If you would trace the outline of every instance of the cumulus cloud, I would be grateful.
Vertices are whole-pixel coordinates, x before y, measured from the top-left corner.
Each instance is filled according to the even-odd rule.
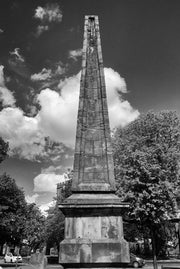
[[[37,98],[41,107],[41,108],[38,114],[39,119],[39,123],[44,133],[49,136],[56,141],[60,141],[68,145],[74,145],[77,116],[79,94],[80,82],[80,72],[75,76],[71,77],[64,80],[59,83],[59,87],[61,90],[61,95],[50,89],[45,89],[41,91]],[[110,68],[104,68],[107,92],[108,105],[110,121],[111,128],[119,126],[123,126],[127,124],[133,120],[138,117],[139,113],[137,110],[133,109],[129,102],[122,99],[121,94],[127,92],[126,84],[124,79],[116,72]]]
[[[58,85],[60,80],[64,74],[66,70],[66,66],[61,62],[59,60],[59,62],[51,64],[50,63],[50,68],[44,68],[39,72],[31,75],[31,80],[38,83],[40,87],[40,90],[50,87],[53,91],[53,89],[57,90],[57,85]]]
[[[59,183],[64,182],[68,179],[67,178],[66,174],[60,175],[58,175],[54,173],[48,173],[50,174],[44,173],[42,173],[40,174],[34,178],[34,192],[39,192],[37,193],[45,192],[49,192],[56,193],[57,185]]]
[[[0,113],[0,135],[4,140],[8,141],[11,150],[10,154],[17,154],[24,158],[29,159],[33,159],[36,155],[43,154],[44,150],[45,142],[43,134],[39,128],[38,121],[35,117],[26,117],[21,109],[17,108],[8,107],[3,109]]]
[[[110,125],[112,129],[115,127],[121,126],[125,126],[126,125],[137,118],[139,115],[139,111],[134,109],[128,101],[122,99],[122,93],[127,93],[127,89],[125,80],[116,72],[113,69],[109,68],[105,68],[104,70],[105,74],[105,78],[107,93],[108,106]]]
[[[0,101],[2,102],[3,106],[13,106],[15,103],[16,102],[14,97],[11,91],[7,89],[7,87],[5,85],[4,73],[3,70],[4,68],[1,64],[0,69]]]
[[[42,90],[40,94],[39,94],[37,98],[41,107],[41,109],[38,114],[39,122],[41,128],[47,136],[49,136],[56,141],[60,141],[68,145],[74,145],[75,130],[77,117],[78,103],[79,94],[80,72],[78,75],[68,78],[61,82],[59,86],[61,89],[61,95],[56,92],[49,89]]]
[[[38,73],[32,74],[31,76],[31,80],[34,81],[43,81],[52,80],[50,79],[54,80],[60,77],[60,75],[64,74],[66,70],[66,68],[63,64],[62,62],[57,62],[59,63],[53,64],[55,65],[51,67],[53,68],[44,68]]]
[[[36,193],[32,195],[27,195],[25,198],[28,204],[29,203],[36,203],[36,200],[39,196],[40,195]]]
[[[67,169],[67,172],[63,173],[62,174],[62,170],[66,169],[61,166],[56,166],[52,165],[48,167],[41,169],[41,173],[38,175],[33,179],[34,189],[33,188],[34,194],[32,195],[27,195],[25,200],[29,203],[36,203],[37,205],[41,205],[40,209],[44,212],[50,208],[48,207],[54,206],[55,201],[53,201],[52,200],[55,195],[56,195],[57,189],[57,184],[60,183],[67,181],[69,178],[68,174],[70,173],[70,169]]]
[[[41,106],[35,117],[25,116],[21,109],[14,107],[8,107],[3,109],[0,113],[0,136],[5,140],[9,142],[11,154],[17,154],[23,158],[30,159],[36,158],[36,156],[40,156],[43,158],[51,157],[55,163],[60,160],[61,156],[65,157],[67,149],[62,146],[64,144],[67,146],[74,147],[77,116],[79,95],[80,83],[80,71],[78,74],[60,81],[59,85],[60,93],[47,88],[41,91],[37,96],[37,100]],[[107,89],[108,105],[111,129],[112,128],[125,125],[138,117],[139,113],[138,111],[134,109],[128,101],[122,99],[122,93],[126,93],[127,91],[125,80],[116,72],[110,68],[104,68]],[[38,178],[38,183],[43,178],[51,178],[55,183],[59,180],[54,171],[49,171],[48,174],[43,172]],[[51,141],[55,141],[57,142],[47,147],[47,142],[46,137],[49,137]]]
[[[55,76],[61,75],[65,73],[66,69],[67,66],[64,66],[62,62],[60,62],[56,64],[54,72],[53,72]]]
[[[39,36],[44,32],[49,30],[49,26],[47,25],[40,25],[38,26],[37,27],[36,34],[37,38]]]
[[[48,4],[44,7],[38,6],[35,11],[35,13],[34,17],[44,22],[61,22],[62,20],[62,12],[58,4]]]
[[[19,75],[24,78],[28,78],[28,80],[30,75],[29,73],[29,69],[27,65],[24,57],[20,51],[20,48],[15,48],[13,51],[9,52],[10,56],[8,59],[8,63],[9,69],[11,69],[13,72],[14,73]]]
[[[50,207],[54,207],[55,205],[55,201],[51,201],[51,202],[44,204],[39,207],[40,210],[44,216],[47,216],[49,214],[47,212]]]
[[[31,80],[36,81],[43,81],[48,79],[51,78],[52,74],[52,73],[51,69],[49,69],[43,68],[41,71],[41,72],[33,74],[32,76],[31,74]]]
[[[43,168],[42,170],[42,174],[52,174],[53,173],[60,174],[61,171],[63,167],[61,165],[57,166],[54,166],[52,165],[46,168]]]
[[[69,53],[69,58],[71,58],[76,61],[77,61],[77,58],[81,56],[82,56],[82,49],[78,49],[76,50],[70,50]]]
[[[12,156],[16,155],[22,158],[30,160],[44,161],[48,162],[59,163],[65,156],[68,151],[67,147],[61,143],[53,142],[49,137],[48,139],[40,126],[38,116],[32,117],[25,116],[22,110],[18,108],[14,107],[5,107],[0,113],[0,135],[5,141],[9,142],[10,150],[9,154]]]
[[[10,52],[10,55],[15,56],[18,61],[23,62],[25,61],[24,57],[20,54],[20,48],[15,48],[14,51]]]
[[[49,30],[50,26],[53,23],[58,23],[62,21],[62,16],[63,18],[62,12],[58,4],[48,4],[44,7],[38,6],[35,11],[34,18],[39,20],[40,22],[40,26],[39,24],[36,31],[36,35],[38,36],[42,34],[45,31]]]
[[[47,161],[47,160],[51,161],[54,165],[59,166],[59,163],[62,161],[66,158],[66,154],[69,153],[69,158],[71,158],[71,153],[72,149],[65,146],[63,143],[59,142],[56,142],[52,141],[49,137],[47,138],[46,139],[45,152],[44,156],[43,161]]]

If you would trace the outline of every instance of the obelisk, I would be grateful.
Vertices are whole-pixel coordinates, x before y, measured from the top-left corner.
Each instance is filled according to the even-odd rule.
[[[114,170],[109,121],[103,65],[98,17],[94,16],[85,16],[84,36],[82,62],[82,70],[81,75],[79,104],[76,135],[72,188],[72,195],[63,202],[59,207],[65,215],[65,238],[60,244],[59,262],[66,268],[83,268],[87,267],[92,268],[100,267],[104,268],[116,266],[129,262],[129,250],[128,243],[124,240],[122,219],[121,215],[123,210],[127,210],[128,205],[123,203],[115,194],[115,187]]]

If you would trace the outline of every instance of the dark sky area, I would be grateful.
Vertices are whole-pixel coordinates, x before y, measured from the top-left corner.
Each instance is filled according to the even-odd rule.
[[[22,47],[22,51],[28,63],[28,68],[23,76],[36,72],[49,61],[56,61],[57,59],[66,60],[68,50],[82,47],[83,27],[84,14],[96,14],[99,16],[104,62],[104,66],[111,67],[117,71],[126,79],[128,89],[131,93],[128,97],[130,102],[141,111],[145,111],[149,109],[175,109],[180,111],[178,103],[180,78],[179,74],[180,58],[179,54],[180,42],[180,2],[173,0],[123,0],[103,0],[99,1],[95,0],[88,1],[81,0],[71,1],[73,0],[58,1],[63,13],[63,18],[61,23],[54,26],[51,32],[46,32],[38,39],[33,36],[33,30],[38,22],[32,20],[35,8],[56,1],[12,1],[4,0],[0,12],[0,24],[2,29],[6,29],[1,37],[1,47],[0,58],[2,63],[6,63],[9,51],[13,51],[15,47]],[[77,65],[70,71],[74,72],[80,68],[80,63]]]

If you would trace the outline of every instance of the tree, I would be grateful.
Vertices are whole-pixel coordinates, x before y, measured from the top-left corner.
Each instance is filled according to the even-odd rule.
[[[43,216],[36,204],[32,203],[26,206],[25,223],[23,233],[23,238],[27,241],[28,245],[31,249],[35,249],[36,248],[40,245],[44,244],[45,240],[45,220],[46,220],[45,216]]]
[[[22,232],[24,225],[25,221],[26,203],[24,194],[23,190],[18,187],[15,182],[15,180],[10,178],[10,176],[3,174],[0,178],[0,203],[1,207],[0,218],[0,244],[2,245],[6,242],[16,245],[20,244],[20,243],[22,239]]]
[[[16,184],[14,179],[4,173],[4,174],[0,176],[0,243],[1,247],[5,242],[15,245],[19,245],[22,239],[22,231],[24,226],[25,220],[24,215],[26,211],[26,203],[24,194],[23,190],[19,188]],[[0,137],[0,164],[8,155],[9,145]]]
[[[0,164],[7,156],[7,154],[9,147],[8,143],[6,143],[0,136]],[[7,207],[2,204],[0,204],[0,215],[2,214],[2,210],[6,208]]]
[[[64,216],[58,207],[58,203],[56,201],[56,205],[48,210],[48,215],[46,221],[46,233],[47,247],[48,249],[52,247],[54,247],[55,244],[58,250],[59,248],[59,243],[63,240],[64,236]]]
[[[55,206],[50,208],[48,211],[48,215],[46,221],[46,236],[47,244],[49,248],[54,246],[54,243],[56,246],[58,250],[59,248],[59,244],[64,238],[64,217],[63,213],[59,210],[58,205],[71,194],[72,176],[72,171],[68,170],[67,173],[67,181],[64,182],[59,184],[58,188],[59,190],[57,198],[53,198],[55,199]]]
[[[32,249],[33,248],[42,243],[45,239],[44,229],[45,219],[38,208],[35,204],[26,204],[25,198],[24,191],[16,185],[15,180],[9,176],[4,173],[0,178],[0,245],[2,245],[6,242],[15,245],[21,245],[24,238]],[[5,143],[0,137],[0,163],[6,158],[8,150],[8,143]]]
[[[9,147],[8,143],[6,143],[0,136],[0,163],[6,158],[8,154],[7,154]]]
[[[176,113],[167,111],[156,114],[153,112],[149,112],[145,115],[143,115],[126,127],[117,129],[114,134],[113,145],[114,151],[115,174],[117,185],[117,194],[125,201],[130,203],[129,218],[132,219],[142,227],[146,227],[152,239],[152,243],[154,260],[154,266],[156,269],[156,255],[159,251],[158,245],[159,233],[167,220],[174,216],[176,203],[175,202],[175,193],[179,184],[179,165],[178,167],[180,148],[180,123]]]

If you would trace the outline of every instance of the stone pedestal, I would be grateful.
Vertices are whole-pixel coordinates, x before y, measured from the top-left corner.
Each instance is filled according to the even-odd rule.
[[[120,266],[121,264],[129,262],[129,244],[124,240],[123,233],[123,227],[122,218],[120,215],[122,211],[127,210],[128,206],[127,204],[122,204],[117,196],[113,194],[74,194],[65,201],[67,202],[59,206],[65,215],[65,238],[60,245],[60,250],[59,261],[65,268],[74,267],[90,267],[94,268],[99,267],[107,267]],[[85,202],[82,204],[82,200]]]

